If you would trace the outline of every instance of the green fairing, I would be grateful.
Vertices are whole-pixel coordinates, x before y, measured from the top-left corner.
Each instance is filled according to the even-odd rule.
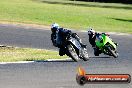
[[[103,49],[103,47],[108,41],[116,50],[116,46],[109,37],[104,34],[100,35],[102,36],[101,40],[97,40],[96,43],[96,45],[101,49]],[[103,38],[103,42],[101,44],[100,42]]]

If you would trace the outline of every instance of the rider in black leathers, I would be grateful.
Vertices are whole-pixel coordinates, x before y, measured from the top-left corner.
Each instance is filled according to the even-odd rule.
[[[65,36],[69,34],[73,36],[72,37],[76,38],[78,42],[79,41],[82,47],[83,46],[87,46],[83,44],[82,44],[81,40],[77,34],[76,33],[72,33],[72,32],[73,31],[62,28],[61,29],[57,23],[53,23],[51,26],[51,32],[52,30],[51,39],[54,46],[59,48],[59,55],[61,56],[64,54],[62,52],[64,51],[63,48],[61,48],[63,37],[61,36]]]
[[[90,27],[89,31],[88,29],[89,41],[92,46],[94,50],[94,55],[96,56],[100,56],[98,55],[102,53],[100,49],[99,51],[99,49],[96,45],[95,40],[96,40],[96,36],[99,36],[100,34],[96,32],[92,29]]]

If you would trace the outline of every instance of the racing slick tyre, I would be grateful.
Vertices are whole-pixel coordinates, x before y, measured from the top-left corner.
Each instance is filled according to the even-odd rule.
[[[74,49],[73,45],[70,44],[68,45],[67,46],[70,58],[71,57],[76,63],[79,59],[79,58],[75,48]]]
[[[85,61],[89,60],[89,56],[86,48],[83,48],[82,51],[82,59]]]
[[[110,49],[112,48],[108,47],[107,48],[108,50],[114,58],[117,58],[118,57],[118,53],[117,53],[114,51]]]

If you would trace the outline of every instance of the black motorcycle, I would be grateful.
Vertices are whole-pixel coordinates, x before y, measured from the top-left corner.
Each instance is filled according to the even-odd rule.
[[[61,52],[60,50],[61,56],[62,56],[66,54],[66,55],[70,57],[75,61],[77,62],[79,59],[79,58],[85,60],[83,61],[87,61],[89,57],[88,53],[87,52],[86,46],[82,46],[79,41],[76,41],[78,40],[71,35],[73,34],[68,34],[65,36],[61,36],[63,37],[62,42],[61,46],[60,44]]]

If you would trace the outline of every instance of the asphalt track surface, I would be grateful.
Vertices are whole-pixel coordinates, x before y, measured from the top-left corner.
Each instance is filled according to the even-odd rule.
[[[88,42],[88,37],[86,33],[82,32],[77,32],[82,39],[84,43],[88,45],[87,47],[90,57],[89,61],[86,62],[82,61],[77,62],[69,61],[53,61],[49,62],[43,61],[31,63],[11,64],[0,64],[0,88],[132,88],[132,83],[126,84],[87,84],[83,86],[78,85],[76,82],[77,66],[81,66],[85,69],[87,73],[92,74],[92,73],[97,74],[101,73],[102,74],[111,74],[109,73],[118,74],[128,74],[132,75],[132,46],[131,48],[132,42],[132,35],[112,35],[110,36],[114,39],[113,40],[117,41],[119,45],[118,49],[120,56],[116,59],[108,56],[104,56],[102,53],[98,58],[93,55],[93,51],[91,47]],[[51,42],[50,39],[50,31],[43,29],[20,26],[10,25],[5,25],[1,24],[0,27],[0,44],[3,45],[7,45],[21,47],[28,47],[44,49],[50,49],[57,50],[57,48],[53,47]]]

